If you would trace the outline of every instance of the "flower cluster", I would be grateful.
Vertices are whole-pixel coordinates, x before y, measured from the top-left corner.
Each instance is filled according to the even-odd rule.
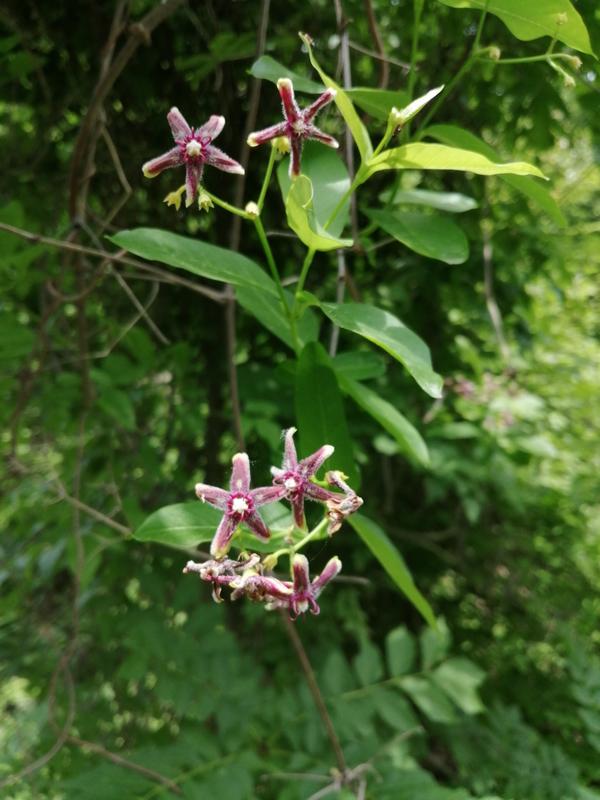
[[[345,481],[345,476],[339,471],[327,472],[326,484],[341,491],[334,491],[316,483],[314,475],[335,450],[331,445],[324,445],[304,459],[298,460],[294,441],[295,427],[284,432],[284,456],[281,468],[272,467],[273,481],[271,486],[251,489],[250,463],[246,453],[236,453],[233,458],[229,490],[200,483],[194,488],[199,499],[221,510],[223,514],[212,541],[210,549],[212,558],[202,563],[189,561],[183,572],[196,572],[201,579],[212,584],[213,600],[221,602],[221,591],[224,586],[231,590],[231,599],[235,600],[242,596],[264,603],[267,609],[286,608],[292,617],[309,610],[315,614],[320,613],[316,599],[326,584],[336,576],[342,567],[338,557],[332,558],[319,576],[311,581],[306,557],[290,546],[292,580],[282,580],[268,573],[269,555],[263,560],[256,554],[240,556],[237,561],[227,556],[236,530],[243,522],[259,539],[266,540],[271,536],[269,530],[259,511],[260,507],[279,500],[286,500],[291,503],[295,527],[305,530],[304,500],[309,499],[325,505],[328,534],[338,531],[346,517],[361,507],[363,501]],[[310,533],[302,541],[310,541]]]
[[[226,172],[243,175],[245,170],[239,163],[214,146],[212,142],[221,132],[225,124],[225,117],[213,114],[205,124],[194,130],[175,106],[166,114],[175,143],[174,147],[158,157],[148,161],[142,166],[143,174],[151,179],[170,167],[186,166],[186,183],[166,196],[165,202],[179,209],[184,191],[186,196],[186,207],[191,206],[197,199],[200,210],[207,210],[213,205],[210,196],[202,189],[201,182],[204,165],[208,164]],[[334,148],[339,146],[336,140],[316,127],[313,121],[318,111],[333,100],[336,94],[335,90],[327,89],[306,109],[301,110],[296,103],[292,81],[282,77],[277,83],[283,107],[284,120],[263,130],[252,132],[246,141],[251,148],[271,140],[280,152],[291,152],[290,163],[290,176],[295,177],[300,174],[302,147],[305,140],[312,139]]]

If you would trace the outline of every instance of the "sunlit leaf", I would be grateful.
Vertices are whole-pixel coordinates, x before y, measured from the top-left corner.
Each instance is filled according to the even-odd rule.
[[[275,84],[281,78],[287,78],[292,80],[295,90],[313,94],[319,94],[323,92],[324,88],[322,84],[315,82],[289,69],[276,60],[269,56],[262,56],[254,62],[249,70],[250,74],[256,78],[267,80]]]
[[[301,175],[292,182],[286,198],[286,211],[288,224],[304,244],[309,248],[320,251],[327,251],[352,246],[352,240],[337,238],[324,229],[317,219],[313,205],[313,188],[310,180],[306,175]]]
[[[395,191],[389,188],[378,197],[385,204],[391,203],[395,205],[422,205],[451,213],[462,213],[477,208],[478,204],[475,199],[457,192],[446,192],[417,189],[402,191]]]

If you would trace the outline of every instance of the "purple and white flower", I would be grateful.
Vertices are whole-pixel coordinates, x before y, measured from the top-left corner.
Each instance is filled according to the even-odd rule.
[[[277,87],[282,101],[284,120],[265,129],[251,133],[247,140],[249,146],[254,147],[280,137],[285,137],[289,140],[291,151],[289,175],[296,178],[301,172],[301,154],[304,141],[311,139],[318,141],[332,148],[338,148],[339,144],[333,137],[323,132],[313,124],[314,117],[325,106],[333,100],[336,94],[335,90],[329,88],[319,96],[312,104],[302,111],[296,103],[292,81],[287,78],[280,78],[277,82]]]
[[[293,619],[309,610],[312,614],[316,615],[320,613],[320,608],[317,602],[318,597],[328,583],[340,573],[342,566],[341,561],[337,556],[330,559],[319,576],[311,581],[310,576],[308,559],[303,554],[296,554],[293,559],[292,564],[293,582],[281,582],[291,590],[288,596],[273,596],[272,600],[268,600],[266,608],[270,610],[277,608],[286,608],[290,611],[290,615]]]
[[[233,456],[230,491],[201,483],[196,484],[195,491],[200,500],[216,507],[224,512],[211,544],[210,552],[214,558],[221,559],[228,551],[232,537],[240,524],[245,523],[255,535],[264,540],[269,539],[270,533],[257,509],[261,506],[278,500],[286,495],[285,487],[273,486],[250,489],[250,467],[247,453],[238,453]]]
[[[243,175],[245,170],[239,163],[214,146],[212,142],[221,132],[225,124],[225,117],[213,114],[206,123],[195,130],[190,126],[177,108],[173,106],[167,115],[168,120],[175,143],[175,147],[158,157],[148,161],[142,167],[144,175],[149,178],[155,177],[167,169],[185,165],[186,171],[185,191],[187,208],[193,203],[197,196],[205,163],[223,171]]]
[[[320,468],[326,459],[334,453],[334,447],[328,444],[324,445],[308,457],[298,461],[296,449],[293,438],[297,428],[291,427],[284,432],[284,456],[281,468],[272,467],[271,471],[274,478],[273,483],[283,488],[285,497],[290,501],[296,525],[301,528],[305,526],[304,505],[305,498],[325,503],[330,500],[333,493],[317,485],[310,480]]]

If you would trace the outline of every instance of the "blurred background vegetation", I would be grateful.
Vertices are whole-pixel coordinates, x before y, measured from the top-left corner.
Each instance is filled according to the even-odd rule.
[[[297,622],[349,763],[367,777],[367,797],[400,800],[589,800],[600,797],[599,469],[600,395],[599,90],[596,59],[586,56],[571,88],[544,62],[513,65],[475,64],[433,121],[463,126],[482,138],[505,160],[528,160],[542,168],[565,218],[564,225],[501,179],[448,173],[405,173],[402,188],[460,192],[476,201],[457,220],[471,243],[468,261],[456,267],[428,259],[393,242],[373,249],[368,236],[350,259],[354,293],[392,311],[426,340],[447,386],[443,400],[432,403],[390,359],[370,357],[371,385],[410,418],[428,442],[430,467],[413,465],[374,421],[352,405],[347,408],[367,509],[393,539],[441,621],[437,631],[427,628],[348,527],[312,554],[319,565],[338,552],[351,582],[337,582],[324,597],[321,616]],[[249,603],[215,606],[204,586],[180,574],[187,554],[133,541],[129,533],[158,506],[192,499],[194,482],[222,483],[235,447],[223,305],[157,275],[0,231],[3,495],[0,527],[0,793],[11,800],[74,798],[306,798],[329,785],[334,758],[280,619]],[[333,3],[171,2],[151,33],[138,23],[154,8],[152,2],[9,2],[0,9],[0,222],[97,250],[107,247],[105,233],[148,224],[228,246],[232,219],[222,212],[173,211],[159,201],[180,182],[172,173],[144,182],[140,164],[170,146],[165,113],[175,104],[197,125],[216,112],[228,119],[218,145],[237,159],[242,151],[261,16],[268,12],[265,53],[313,80],[296,31],[308,31],[329,74],[339,74],[340,30]],[[260,482],[279,459],[280,431],[294,423],[292,377],[278,342],[239,308],[235,351],[245,444]],[[406,90],[414,10],[409,0],[343,1],[355,85]],[[417,53],[416,94],[452,79],[469,53],[479,14],[428,0],[424,7]],[[274,188],[263,217],[288,277],[297,276],[303,248],[279,235],[286,228],[282,203]],[[497,17],[487,16],[482,40],[509,57],[543,54],[550,40],[518,41]],[[83,163],[76,147],[86,115],[123,50],[128,58],[99,105]],[[306,287],[326,299],[336,295],[336,257],[320,254]],[[278,93],[263,83],[256,128],[278,118]],[[249,161],[245,198],[256,197],[267,158],[257,150]],[[600,13],[594,0],[576,3],[599,53]],[[206,175],[207,188],[232,201],[236,184],[214,171]],[[376,204],[384,183],[373,180],[365,190],[364,207]],[[242,251],[261,259],[258,241],[244,234]],[[342,138],[342,120],[329,113],[326,130]],[[389,75],[382,74],[379,51],[388,59]],[[385,123],[364,115],[372,131]]]

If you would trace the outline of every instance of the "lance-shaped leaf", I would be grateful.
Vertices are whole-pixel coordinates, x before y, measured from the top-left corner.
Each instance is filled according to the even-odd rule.
[[[439,0],[442,4],[456,8],[470,8],[484,10],[499,17],[517,38],[527,41],[544,36],[555,38],[573,48],[585,53],[593,53],[587,29],[580,15],[569,0],[534,0],[527,2],[520,0]]]
[[[249,72],[253,77],[270,81],[275,84],[282,78],[288,78],[292,81],[296,90],[307,93],[316,94],[321,94],[323,91],[323,85],[304,77],[298,73],[289,69],[276,60],[269,56],[262,56],[252,64]]]
[[[313,188],[310,179],[304,175],[299,175],[291,184],[286,199],[286,212],[288,224],[306,246],[312,249],[322,251],[327,251],[352,246],[352,239],[341,239],[334,236],[324,229],[316,217],[313,201]]]
[[[448,217],[440,215],[406,211],[397,209],[392,211],[367,210],[367,216],[387,233],[403,244],[421,255],[450,264],[460,264],[465,262],[469,253],[468,241],[463,231]]]
[[[133,535],[137,540],[160,543],[174,547],[191,547],[197,544],[211,540],[222,517],[221,511],[199,501],[193,501],[166,506],[151,514],[137,529]]]
[[[161,262],[205,278],[228,283],[237,286],[247,286],[277,296],[277,287],[257,263],[236,252],[194,239],[154,228],[139,228],[131,230],[124,230],[108,238],[117,245],[142,258]]]
[[[336,304],[332,303],[323,303],[320,308],[336,325],[364,337],[385,350],[404,365],[420,386],[431,396],[436,398],[441,397],[443,380],[432,368],[430,351],[425,342],[391,313],[370,305],[357,303]]]
[[[439,124],[430,126],[424,131],[424,136],[430,136],[445,144],[475,151],[496,162],[499,157],[497,152],[479,137],[466,130],[454,125]],[[530,177],[519,175],[504,174],[499,176],[503,181],[536,203],[560,226],[566,226],[566,220],[557,202],[544,186]]]
[[[323,227],[329,222],[331,215],[350,186],[350,179],[346,166],[336,151],[311,141],[305,144],[302,156],[302,174],[310,179],[312,186],[312,206],[316,220]],[[347,223],[349,216],[350,197],[349,196],[326,229],[329,235],[339,236]],[[292,186],[286,162],[282,161],[278,166],[277,175],[284,203]]]
[[[343,391],[351,396],[355,403],[378,422],[387,432],[391,434],[403,452],[412,460],[424,467],[429,466],[429,454],[425,442],[416,428],[390,403],[368,387],[338,373],[338,381]]]
[[[360,154],[362,162],[366,161],[371,157],[373,150],[369,135],[358,115],[349,97],[344,90],[323,71],[313,53],[310,37],[300,33],[300,36],[308,51],[310,62],[319,75],[326,87],[336,90],[335,102],[351,132]]]
[[[401,191],[396,191],[392,188],[386,190],[380,194],[379,199],[387,205],[391,203],[395,205],[421,205],[451,213],[463,213],[478,207],[477,201],[473,198],[457,192],[445,192],[417,189]]]
[[[425,94],[415,99],[406,106],[400,109],[394,109],[390,119],[395,127],[403,126],[415,116],[433,99],[444,89],[443,85],[430,90]]]
[[[236,291],[236,297],[241,306],[257,318],[261,324],[291,348],[294,348],[289,322],[282,308],[280,298],[249,286],[237,286]],[[310,309],[306,309],[296,324],[299,343],[303,345],[310,341],[316,340],[318,333],[318,322],[315,313]],[[290,308],[293,303],[293,296],[288,292],[284,292]]]
[[[349,522],[397,586],[425,619],[429,625],[436,627],[436,620],[431,606],[415,585],[412,577],[401,554],[380,526],[372,520],[365,516],[357,513],[348,518]]]
[[[343,401],[331,360],[324,348],[316,341],[305,346],[299,358],[296,373],[295,405],[300,437],[301,453],[304,455],[317,450],[324,444],[334,445],[335,450],[327,462],[327,470],[339,469],[348,476],[348,481],[354,489],[358,489],[359,476],[354,457],[351,438],[348,430]]]
[[[361,174],[364,179],[378,171],[392,169],[447,170],[470,172],[481,175],[496,175],[500,174],[529,175],[544,178],[543,173],[536,167],[524,162],[495,163],[481,154],[473,151],[438,144],[418,142],[386,150],[370,160]]]

